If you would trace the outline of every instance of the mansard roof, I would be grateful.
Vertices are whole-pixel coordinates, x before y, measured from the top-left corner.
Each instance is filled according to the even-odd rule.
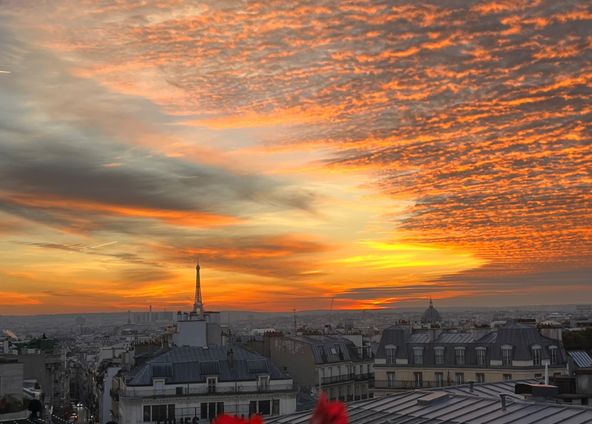
[[[341,336],[325,335],[308,335],[306,336],[287,336],[286,338],[308,345],[310,348],[317,364],[332,363],[348,361],[357,362],[370,358],[364,358],[364,353],[360,354],[355,344],[350,340]]]
[[[434,347],[440,346],[445,348],[445,364],[454,363],[454,347],[467,347],[466,359],[467,364],[476,362],[474,349],[479,346],[486,348],[486,360],[501,360],[501,348],[506,345],[512,346],[512,360],[532,360],[532,348],[539,345],[542,349],[542,359],[549,359],[549,347],[556,345],[559,349],[559,362],[565,362],[565,356],[561,342],[541,335],[536,327],[514,322],[508,322],[505,326],[495,329],[455,330],[427,329],[411,329],[407,327],[394,326],[384,329],[376,356],[380,358],[386,357],[386,346],[396,347],[395,358],[411,358],[414,347],[424,347],[424,361],[429,364],[432,359]]]
[[[127,383],[128,386],[141,386],[152,385],[153,378],[164,378],[166,384],[205,382],[207,377],[214,376],[220,381],[237,381],[254,380],[261,374],[269,375],[271,379],[286,379],[291,377],[272,364],[270,360],[256,353],[248,351],[238,346],[211,346],[207,348],[185,346],[175,347],[149,360],[142,365],[132,370],[131,375]]]

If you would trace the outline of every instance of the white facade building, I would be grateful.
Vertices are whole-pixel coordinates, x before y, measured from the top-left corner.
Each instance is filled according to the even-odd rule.
[[[266,358],[238,347],[213,346],[208,348],[194,347],[174,347],[167,352],[153,358],[143,365],[134,369],[128,378],[115,378],[112,392],[114,396],[114,420],[120,424],[183,423],[208,423],[219,414],[224,413],[247,417],[254,414],[269,416],[294,412],[296,408],[296,395],[292,378],[277,368]]]

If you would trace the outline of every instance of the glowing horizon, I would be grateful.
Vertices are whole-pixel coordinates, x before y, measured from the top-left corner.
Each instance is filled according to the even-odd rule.
[[[269,4],[263,1],[205,1],[194,4],[172,0],[157,5],[129,3],[5,2],[0,13],[0,97],[0,314],[145,310],[150,304],[157,310],[190,309],[193,295],[193,258],[201,256],[203,300],[208,309],[270,311],[321,309],[371,309],[425,304],[430,296],[443,306],[579,303],[592,301],[592,104],[592,7],[585,2],[520,1],[430,2],[303,1]]]

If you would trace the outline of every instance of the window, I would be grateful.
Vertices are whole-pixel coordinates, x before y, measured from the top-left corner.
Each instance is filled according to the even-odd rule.
[[[465,363],[465,347],[456,347],[455,350],[455,361],[456,365],[464,365]]]
[[[207,379],[208,393],[215,393],[216,391],[216,377],[208,377]]]
[[[413,350],[414,364],[423,364],[423,348],[421,347],[414,347]]]
[[[149,405],[145,405],[143,408],[143,421],[146,422],[150,422],[151,420],[151,406]]]
[[[512,380],[512,374],[503,374],[503,379],[504,381],[508,381]]]
[[[258,413],[261,415],[270,415],[271,413],[271,404],[270,400],[262,400],[258,402]]]
[[[161,422],[166,420],[167,416],[166,417],[167,411],[167,405],[153,405],[152,408],[152,420],[154,421]]]
[[[440,346],[434,348],[435,358],[435,364],[444,364],[444,356],[445,348]]]
[[[387,372],[387,387],[392,388],[390,387],[395,387],[395,372]]]
[[[438,387],[442,387],[444,384],[443,372],[436,372],[435,374],[436,386]]]
[[[272,415],[279,415],[280,413],[280,401],[279,399],[275,399],[273,400],[272,401]]]
[[[550,360],[551,364],[558,364],[558,350],[557,346],[549,346],[549,350]]]
[[[269,390],[269,376],[259,376],[258,379],[258,388],[260,391],[264,391]]]
[[[457,385],[464,384],[464,373],[456,373],[455,376],[456,383]]]
[[[534,376],[535,379],[541,379],[543,377],[542,373],[535,373]]]
[[[205,402],[200,404],[200,415],[201,419],[207,419],[211,420],[224,413],[224,402]]]
[[[422,372],[414,372],[414,379],[415,387],[421,388],[422,386],[423,388],[423,379]]]
[[[536,345],[532,347],[533,365],[538,366],[542,365],[541,364],[542,351],[541,346]]]
[[[485,381],[485,374],[483,373],[476,373],[476,377],[477,383],[484,383]]]
[[[512,365],[512,346],[507,345],[503,345],[505,346],[502,346],[502,365]]]
[[[477,365],[480,366],[485,366],[486,362],[486,348],[484,347],[477,347],[476,349],[476,353]]]
[[[387,345],[385,349],[386,351],[386,363],[389,364],[395,364],[396,362],[395,355],[396,357],[396,346],[392,345]]]
[[[182,395],[183,393],[183,387],[176,387],[176,395]]]
[[[166,404],[162,405],[145,405],[143,408],[143,422],[173,422],[175,419],[175,404]]]
[[[201,411],[200,414],[201,419],[207,419],[208,417],[208,403],[201,403],[200,408]]]
[[[249,415],[259,414],[262,415],[271,415],[272,411],[272,404],[270,400],[261,400],[257,401],[250,401],[249,406]],[[278,402],[277,407],[279,412],[279,399]]]

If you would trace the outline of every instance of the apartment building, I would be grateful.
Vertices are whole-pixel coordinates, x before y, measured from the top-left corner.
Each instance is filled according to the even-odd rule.
[[[544,337],[535,326],[511,322],[497,329],[485,329],[463,330],[433,328],[429,329],[414,329],[407,326],[393,326],[384,330],[374,362],[375,382],[375,395],[383,395],[402,389],[456,385],[471,381],[478,383],[539,378],[544,376],[546,366],[550,375],[560,375],[566,372],[567,357],[561,341]]]

